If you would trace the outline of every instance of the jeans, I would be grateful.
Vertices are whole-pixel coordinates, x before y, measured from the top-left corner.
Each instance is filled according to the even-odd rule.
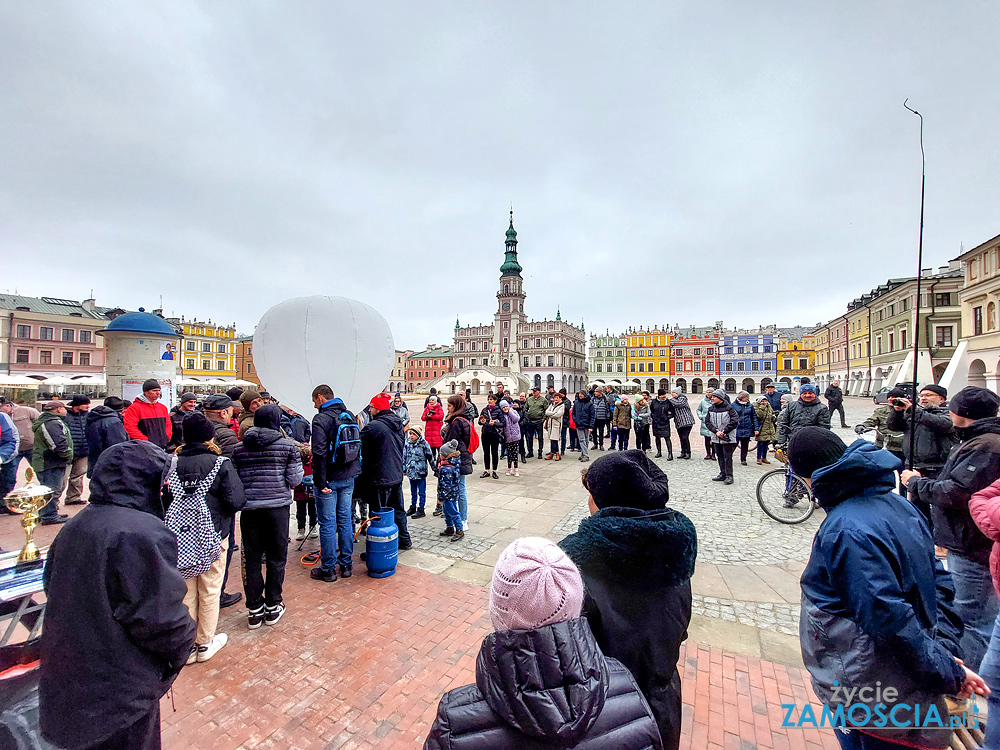
[[[604,430],[608,423],[608,420],[595,420],[592,433],[593,445],[594,449],[600,447],[603,451],[604,439]]]
[[[409,481],[411,500],[411,506],[424,511],[426,499],[426,490],[427,480],[425,476],[424,478],[416,480],[410,479]]]
[[[19,461],[16,457],[12,457],[12,459],[6,463],[0,465],[0,503],[3,499],[15,486],[16,482],[17,470]]]
[[[841,427],[846,427],[846,418],[844,409],[842,403],[834,404],[828,402],[828,407],[830,415],[832,421],[835,413],[839,413],[841,423]]]
[[[466,475],[460,475],[459,480],[459,485],[458,510],[463,523],[467,522],[468,514],[468,498],[466,484]]]
[[[762,441],[758,440],[756,446],[756,456],[758,461],[766,460],[768,448],[770,441]]]
[[[630,435],[630,430],[618,429],[618,446],[620,450],[628,450],[629,441]]]
[[[1000,750],[1000,615],[994,623],[992,635],[987,652],[980,665],[979,674],[993,691],[988,698],[989,720],[986,726],[984,750]]]
[[[407,525],[406,510],[403,503],[402,488],[402,482],[392,485],[375,487],[375,496],[374,501],[377,509],[389,508],[393,510],[395,524],[398,528],[399,542],[399,549],[408,549],[412,544]],[[370,509],[370,513],[378,513],[376,509]]]
[[[526,420],[525,424],[524,435],[527,445],[527,457],[534,457],[534,445],[535,437],[537,434],[538,446],[538,456],[542,456],[543,452],[544,432],[542,421],[537,422]]]
[[[875,736],[853,729],[844,732],[840,727],[832,730],[840,744],[842,750],[901,750],[910,746],[887,741]],[[943,721],[948,721],[947,717],[943,717]]]
[[[577,427],[577,434],[582,454],[581,458],[589,458],[589,449],[588,428],[582,427]]]
[[[563,421],[561,427],[561,453],[565,454],[567,447],[568,421]]]
[[[690,435],[693,425],[689,425],[681,427],[677,427],[677,431],[679,438],[682,456],[690,457],[691,453],[690,439]]]
[[[640,450],[649,450],[651,446],[650,437],[650,424],[643,424],[635,426],[636,438],[636,448]]]
[[[277,508],[245,509],[241,512],[240,521],[242,541],[243,578],[247,609],[254,610],[262,606],[274,607],[282,602],[282,591],[287,557],[290,510],[290,504]],[[262,563],[266,569],[266,579],[261,569]]]
[[[53,490],[52,499],[44,506],[39,511],[39,517],[43,519],[55,517],[58,513],[58,501],[65,487],[69,469],[68,465],[62,467],[44,470],[38,473],[38,479],[41,484],[49,487]]]
[[[342,566],[351,567],[352,563],[354,530],[352,513],[355,478],[331,481],[326,484],[332,492],[324,494],[319,486],[315,486],[315,503],[320,526],[320,544],[321,554],[320,567],[324,570],[330,571],[335,569],[335,564],[339,562]]]
[[[612,424],[610,428],[610,449],[614,451],[618,442],[618,428]]]
[[[720,470],[720,475],[729,478],[733,478],[733,455],[737,446],[736,443],[719,443],[714,446],[718,463]]]
[[[482,437],[482,446],[484,457],[484,471],[495,471],[499,465],[499,450],[501,439],[499,435],[495,432],[487,432],[484,430]]]
[[[960,643],[965,656],[965,667],[978,673],[987,648],[1000,605],[992,582],[988,564],[980,563],[948,550],[947,562],[955,589],[954,608],[966,627]]]
[[[463,522],[460,514],[457,500],[445,500],[442,505],[443,514],[446,522],[446,526],[456,529],[463,529]]]

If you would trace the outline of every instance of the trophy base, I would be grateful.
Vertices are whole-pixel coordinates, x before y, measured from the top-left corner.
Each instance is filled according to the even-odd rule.
[[[22,549],[17,559],[18,563],[34,562],[40,560],[41,555],[34,542],[28,542]]]

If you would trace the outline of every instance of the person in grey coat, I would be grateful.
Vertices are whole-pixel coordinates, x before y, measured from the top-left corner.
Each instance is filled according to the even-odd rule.
[[[592,750],[613,747],[617,750],[663,749],[660,733],[649,706],[631,673],[619,661],[604,656],[586,618],[580,617],[584,599],[584,587],[580,572],[563,550],[549,540],[531,537],[516,540],[503,551],[495,567],[489,602],[490,617],[495,631],[484,639],[476,663],[476,682],[447,692],[441,700],[436,717],[424,745],[424,750],[498,750],[502,748],[554,747]]]
[[[715,460],[715,452],[714,445],[712,441],[712,433],[705,421],[708,410],[712,406],[711,393],[707,392],[699,403],[696,409],[696,415],[701,422],[700,433],[704,439],[706,454],[703,460]]]
[[[691,459],[690,433],[695,422],[686,396],[680,388],[673,387],[669,400],[674,410],[674,420],[680,441],[681,449],[680,459]]]
[[[733,456],[737,443],[735,434],[739,424],[739,416],[731,404],[726,402],[726,393],[720,389],[716,389],[709,396],[713,404],[708,410],[703,424],[712,432],[712,439],[720,470],[719,476],[713,477],[713,481],[721,481],[728,485],[734,483],[733,472]]]
[[[290,512],[294,487],[302,483],[303,471],[298,445],[280,432],[281,408],[274,404],[267,404],[257,409],[253,416],[253,427],[249,428],[234,453],[233,460],[244,487],[246,503],[240,518],[244,572],[244,584],[250,629],[259,628],[261,624],[276,625],[285,612],[282,591],[287,554]],[[262,563],[266,564],[266,580],[261,570]]]

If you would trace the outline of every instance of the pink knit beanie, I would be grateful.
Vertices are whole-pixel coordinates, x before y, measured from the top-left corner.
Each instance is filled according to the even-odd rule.
[[[518,630],[529,630],[579,617],[582,609],[584,594],[582,578],[577,568],[564,552],[552,541],[536,537],[526,537],[514,541],[502,552],[494,570],[489,605],[490,616],[495,631]]]

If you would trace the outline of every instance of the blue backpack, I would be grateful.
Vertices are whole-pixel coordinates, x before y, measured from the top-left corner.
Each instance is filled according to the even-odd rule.
[[[330,464],[334,466],[346,466],[359,459],[361,455],[361,446],[360,429],[349,412],[340,412],[334,440],[329,449]]]

